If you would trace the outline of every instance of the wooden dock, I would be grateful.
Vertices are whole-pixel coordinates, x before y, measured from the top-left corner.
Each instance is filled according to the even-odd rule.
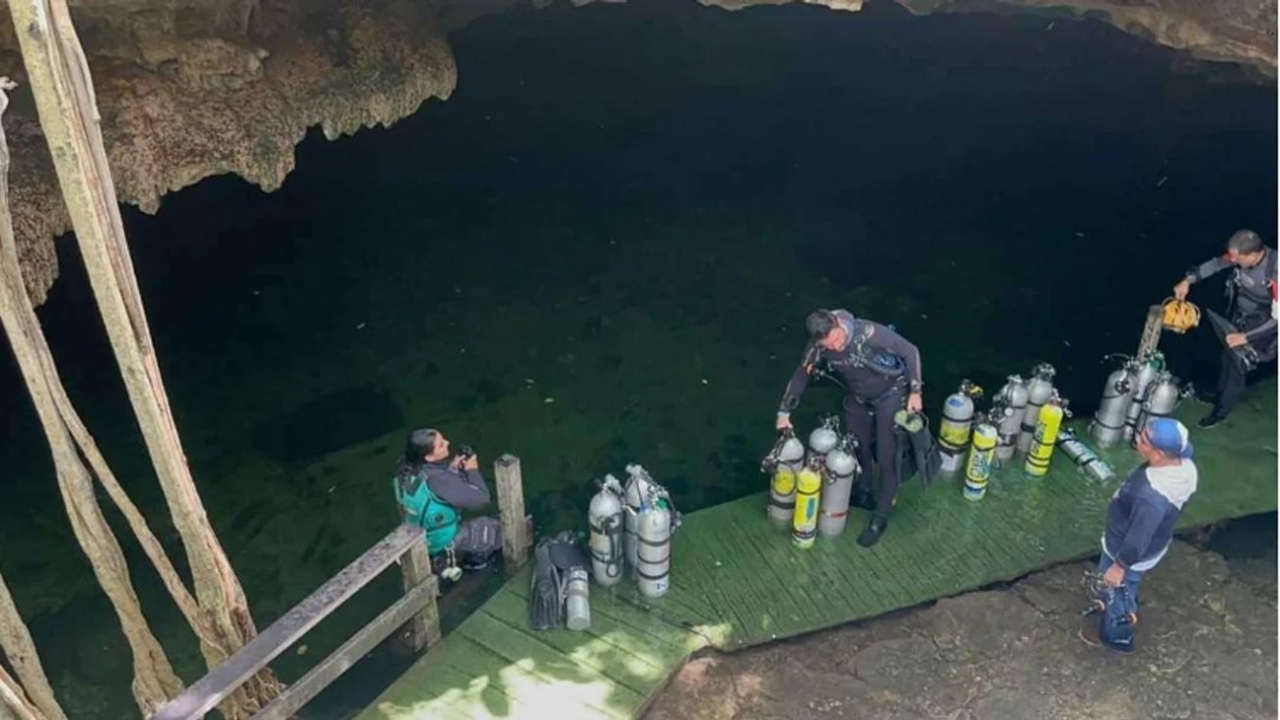
[[[449,718],[628,718],[638,716],[671,675],[698,649],[734,650],[866,618],[1025,575],[1046,566],[1097,554],[1109,494],[1137,463],[1136,453],[1120,448],[1107,454],[1119,477],[1105,487],[1087,482],[1063,455],[1056,455],[1048,477],[1038,482],[1022,478],[1020,465],[992,479],[986,498],[973,504],[962,498],[959,479],[944,480],[927,489],[915,478],[904,487],[885,537],[872,549],[859,548],[853,540],[866,522],[866,512],[854,511],[845,534],[800,551],[766,520],[764,492],[689,514],[675,537],[672,586],[667,597],[655,601],[639,597],[626,581],[613,591],[591,586],[592,627],[586,632],[529,630],[527,621],[528,567],[516,575],[493,597],[401,677],[358,717],[362,720]],[[1196,431],[1193,424],[1208,408],[1197,402],[1184,403],[1179,415],[1192,428],[1201,483],[1181,522],[1183,529],[1277,509],[1277,384],[1271,379],[1249,391],[1246,404],[1225,423],[1209,431]],[[1084,437],[1083,420],[1070,423]]]

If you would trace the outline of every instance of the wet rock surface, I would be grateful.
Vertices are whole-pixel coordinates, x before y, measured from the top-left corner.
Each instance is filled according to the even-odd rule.
[[[1079,614],[1086,601],[1080,578],[1093,563],[1069,564],[1026,577],[1008,587],[943,599],[933,605],[730,655],[710,654],[688,662],[646,713],[648,720],[691,718],[749,720],[847,717],[967,720],[1046,718],[1268,718],[1277,716],[1276,567],[1273,559],[1231,561],[1179,541],[1143,583],[1136,653],[1124,655],[1085,645],[1076,634],[1086,621]]]

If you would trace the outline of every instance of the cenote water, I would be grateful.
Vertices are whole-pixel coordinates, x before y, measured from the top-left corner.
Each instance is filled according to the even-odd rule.
[[[474,23],[451,38],[459,66],[458,89],[396,125],[328,143],[316,133],[299,145],[297,168],[280,190],[268,195],[234,177],[211,178],[167,198],[156,217],[125,209],[125,221],[173,407],[210,517],[245,586],[262,628],[395,526],[389,478],[407,430],[427,424],[477,448],[485,465],[503,451],[522,458],[527,506],[542,532],[580,526],[595,479],[639,461],[672,490],[678,506],[688,511],[762,490],[758,463],[773,441],[773,411],[804,343],[803,318],[816,307],[841,307],[895,326],[922,349],[929,413],[966,377],[991,388],[1045,360],[1058,367],[1060,389],[1079,415],[1093,412],[1106,371],[1103,354],[1135,350],[1147,305],[1163,300],[1185,268],[1218,252],[1231,231],[1251,226],[1274,246],[1277,189],[1276,86],[1217,81],[1201,66],[1103,24],[1031,16],[951,15],[916,18],[885,2],[855,14],[792,6],[727,13],[683,1],[514,11]],[[70,531],[55,485],[48,451],[12,362],[2,379],[11,410],[0,428],[6,499],[0,511],[0,559],[65,708],[77,718],[133,718],[127,645]],[[72,395],[117,470],[179,561],[183,557],[134,425],[74,245],[61,240],[62,274],[41,313]],[[398,578],[390,572],[280,660],[276,670],[291,680],[396,597]],[[184,678],[194,681],[202,669],[192,638],[133,542],[124,542],[145,608]],[[395,662],[379,656],[320,699],[306,715],[335,718],[367,701],[389,680]],[[1209,389],[1216,377],[1216,353],[1207,329],[1163,343],[1175,372]],[[1275,552],[1274,514],[1250,524],[1231,546],[1234,553]],[[801,405],[801,426],[837,407],[838,389],[815,386]],[[1220,282],[1196,288],[1193,301],[1220,308]]]

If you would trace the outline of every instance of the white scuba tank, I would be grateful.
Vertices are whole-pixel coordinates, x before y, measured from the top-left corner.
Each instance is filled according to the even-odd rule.
[[[768,507],[768,517],[775,526],[784,529],[789,528],[792,522],[795,503],[795,475],[804,464],[805,452],[804,444],[789,431],[779,439],[774,451],[762,466],[763,470],[771,473]]]
[[[637,535],[638,513],[643,503],[654,496],[660,488],[652,479],[642,466],[635,464],[630,464],[625,467],[629,477],[625,488],[624,499],[625,510],[624,525],[624,549],[626,566],[634,572],[638,560],[637,551]]]
[[[640,593],[650,597],[660,597],[668,591],[671,566],[671,536],[680,523],[680,514],[675,511],[667,491],[656,483],[642,466],[630,463],[626,468],[629,478],[625,493],[627,538],[631,544],[624,543],[628,561],[633,569]]]
[[[1030,379],[1027,383],[1027,390],[1028,396],[1026,409],[1023,415],[1017,445],[1017,452],[1025,454],[1030,450],[1032,442],[1040,416],[1040,410],[1053,394],[1054,390],[1052,380],[1057,371],[1047,363],[1041,363],[1033,368]]]
[[[981,396],[982,390],[967,379],[963,379],[956,392],[946,398],[943,409],[943,416],[938,428],[938,442],[941,458],[941,472],[953,473],[957,470],[969,446],[975,408],[973,399]]]
[[[990,416],[992,422],[997,422],[998,441],[994,456],[1002,463],[1006,462],[1014,456],[1021,425],[1024,418],[1028,401],[1028,392],[1025,381],[1018,375],[1009,375],[1005,384],[997,394],[993,402],[1003,406],[1003,412],[997,413],[994,409]]]
[[[1137,361],[1137,365],[1133,377],[1133,393],[1126,414],[1124,438],[1130,442],[1134,439],[1143,408],[1146,402],[1153,384],[1163,367],[1163,355],[1158,351],[1152,351],[1145,357]]]
[[[1155,418],[1171,416],[1176,410],[1183,396],[1175,377],[1169,371],[1161,371],[1151,384],[1138,426],[1141,430],[1145,430],[1149,423]]]
[[[820,509],[817,526],[818,533],[826,538],[842,534],[847,522],[849,503],[852,488],[860,469],[854,454],[857,440],[850,434],[844,437],[837,446],[826,454],[825,484],[820,497]]]
[[[599,492],[591,500],[589,506],[590,550],[592,558],[592,575],[597,583],[605,587],[615,585],[622,577],[624,555],[623,540],[624,530],[623,489],[618,479],[611,474],[607,474]]]
[[[1102,448],[1111,447],[1125,438],[1125,421],[1134,392],[1134,379],[1135,365],[1130,358],[1112,372],[1105,381],[1103,395],[1090,426],[1090,433],[1094,441]]]
[[[671,512],[664,503],[665,490],[660,498],[654,498],[654,502],[645,504],[638,513],[638,558],[635,571],[637,585],[640,593],[648,597],[660,597],[666,594],[669,588],[669,582],[671,562],[671,547],[672,517]]]
[[[810,457],[817,456],[823,457],[837,446],[839,440],[838,425],[839,421],[837,416],[833,415],[826,418],[819,427],[815,428],[809,435],[809,448],[812,453]]]

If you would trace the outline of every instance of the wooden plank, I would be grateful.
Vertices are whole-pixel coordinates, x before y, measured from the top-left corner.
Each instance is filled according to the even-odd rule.
[[[152,720],[192,720],[202,717],[249,678],[266,665],[407,551],[413,544],[422,542],[421,529],[406,525],[401,525],[258,635],[227,660],[177,697],[161,706],[152,716]]]
[[[527,562],[531,540],[526,531],[526,519],[522,477],[519,459],[511,454],[504,454],[495,461],[495,482],[501,522],[504,560],[509,570],[519,569]]]
[[[420,651],[429,645],[433,645],[441,640],[441,628],[435,594],[409,621],[406,628],[410,646],[415,651]],[[438,587],[438,582],[432,572],[431,561],[424,541],[413,544],[401,559],[401,569],[406,594],[425,583],[430,582],[433,587]]]
[[[252,716],[253,720],[284,720],[290,717],[393,632],[425,607],[435,605],[437,582],[435,576],[428,576],[425,580],[410,588],[404,595],[301,678],[295,682],[260,711]]]

